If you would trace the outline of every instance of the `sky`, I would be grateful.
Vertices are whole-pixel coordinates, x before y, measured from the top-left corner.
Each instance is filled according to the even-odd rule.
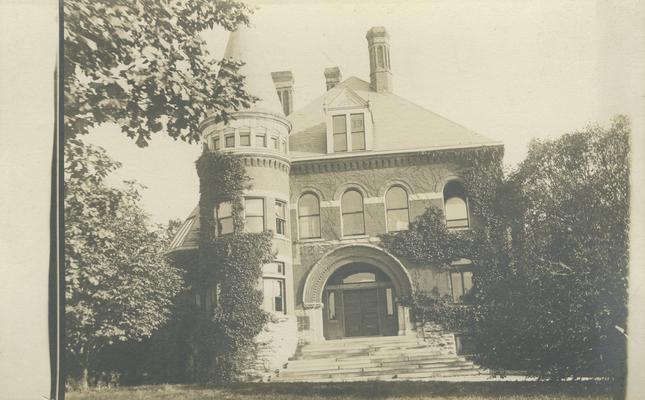
[[[261,33],[267,71],[291,70],[295,78],[295,109],[303,106],[325,91],[324,67],[338,66],[344,78],[355,76],[369,81],[369,62],[365,34],[371,26],[385,26],[391,35],[390,48],[394,92],[403,97],[505,145],[505,167],[512,168],[525,157],[528,144],[532,138],[553,138],[593,123],[608,124],[612,116],[622,113],[630,115],[639,94],[641,76],[635,76],[632,41],[638,20],[627,7],[614,7],[615,3],[595,1],[425,1],[389,2],[380,1],[315,2],[303,1],[256,1],[251,25]],[[123,163],[123,167],[111,180],[135,179],[148,187],[143,193],[143,206],[156,222],[163,223],[172,218],[185,218],[197,204],[199,191],[194,162],[202,148],[157,135],[148,148],[140,149],[114,126],[101,126],[87,137],[89,142],[103,146],[113,158]],[[227,32],[217,29],[203,34],[213,56],[221,57],[226,44]]]

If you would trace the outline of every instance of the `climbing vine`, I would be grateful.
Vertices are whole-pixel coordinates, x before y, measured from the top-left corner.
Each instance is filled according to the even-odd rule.
[[[270,233],[244,233],[242,194],[251,185],[242,161],[238,156],[216,152],[204,152],[196,163],[200,184],[200,200],[199,204],[200,228],[198,261],[190,276],[190,282],[197,291],[213,290],[217,293],[212,313],[196,318],[192,337],[196,352],[197,377],[201,382],[226,383],[239,378],[253,358],[254,339],[267,321],[267,313],[261,309],[262,294],[257,285],[262,275],[262,264],[272,261]],[[223,202],[231,202],[232,208],[233,233],[217,236],[218,228],[215,212]]]

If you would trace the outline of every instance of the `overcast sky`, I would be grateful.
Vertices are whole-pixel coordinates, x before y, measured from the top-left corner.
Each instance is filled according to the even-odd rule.
[[[295,77],[295,108],[302,106],[325,91],[323,68],[338,65],[345,79],[353,75],[369,81],[369,64],[365,34],[371,26],[385,26],[391,35],[391,61],[395,93],[482,134],[505,144],[505,165],[513,168],[525,155],[528,142],[534,137],[555,137],[594,122],[606,124],[613,115],[630,112],[639,88],[635,67],[631,65],[636,18],[628,9],[597,1],[492,1],[356,2],[272,2],[262,1],[252,18],[253,27],[261,31],[268,71],[291,70]],[[200,146],[176,142],[158,135],[147,149],[140,149],[113,126],[104,126],[91,134],[87,139],[106,148],[111,156],[125,165],[115,179],[135,179],[149,187],[144,193],[144,205],[155,221],[164,223],[170,218],[185,218],[197,203],[199,190],[194,163],[200,152]],[[222,55],[228,33],[217,29],[204,35],[215,58]]]

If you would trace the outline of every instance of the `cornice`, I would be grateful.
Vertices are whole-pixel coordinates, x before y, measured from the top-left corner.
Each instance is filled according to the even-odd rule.
[[[416,150],[401,152],[365,152],[354,154],[337,155],[318,158],[297,158],[291,160],[291,174],[319,173],[358,170],[385,168],[466,160],[486,153],[491,157],[503,157],[503,144],[494,144],[492,145],[483,145],[454,148]]]
[[[230,119],[235,120],[235,119],[260,117],[273,120],[281,123],[287,128],[288,132],[291,132],[292,126],[291,122],[284,117],[279,115],[267,112],[261,111],[246,110],[244,111],[238,111],[230,114]],[[203,132],[203,130],[212,125],[215,125],[222,121],[217,121],[216,116],[209,116],[204,119],[199,125],[199,130]]]

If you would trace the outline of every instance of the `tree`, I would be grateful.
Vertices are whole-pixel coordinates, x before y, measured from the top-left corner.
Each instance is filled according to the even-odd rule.
[[[120,189],[107,186],[104,179],[120,165],[109,158],[103,149],[87,145],[75,139],[69,139],[70,146],[65,147],[65,276],[66,288],[65,325],[67,360],[72,373],[80,377],[81,385],[86,388],[88,384],[90,362],[100,349],[115,342],[134,341],[147,337],[166,322],[171,313],[172,301],[183,286],[180,271],[166,263],[164,252],[168,243],[165,230],[161,227],[151,225],[140,205],[139,185],[132,181],[124,182],[126,188]]]
[[[526,364],[531,373],[552,378],[575,377],[584,374],[620,375],[624,364],[624,349],[619,331],[626,328],[629,207],[629,122],[626,117],[616,117],[609,128],[594,126],[562,136],[558,140],[532,142],[527,157],[509,179],[518,193],[519,211],[512,219],[518,245],[514,252],[519,278],[524,282],[524,290],[511,300],[522,305],[522,310],[526,313],[523,323],[515,326],[526,345],[519,356],[533,362]]]
[[[230,112],[250,104],[256,99],[243,90],[243,79],[237,72],[241,62],[228,59],[217,61],[211,58],[199,33],[218,25],[232,31],[240,24],[248,24],[250,9],[238,0],[177,1],[173,0],[71,0],[64,2],[64,129],[67,138],[75,138],[88,133],[92,127],[105,123],[116,123],[124,133],[142,147],[147,146],[152,134],[164,131],[171,137],[192,143],[199,140],[199,124],[208,114],[226,122]]]

